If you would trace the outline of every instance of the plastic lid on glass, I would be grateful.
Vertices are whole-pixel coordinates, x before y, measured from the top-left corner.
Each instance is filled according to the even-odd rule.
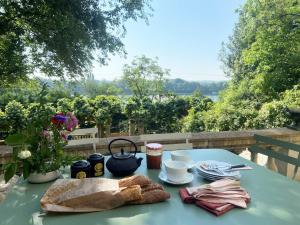
[[[146,145],[146,148],[149,149],[154,150],[158,150],[162,149],[162,145],[158,143],[150,143]]]
[[[88,161],[84,160],[80,160],[72,164],[72,167],[75,168],[83,168],[91,166],[90,165],[90,163]]]
[[[98,160],[103,158],[104,156],[103,155],[98,153],[93,153],[95,154],[91,154],[88,159],[89,160]]]

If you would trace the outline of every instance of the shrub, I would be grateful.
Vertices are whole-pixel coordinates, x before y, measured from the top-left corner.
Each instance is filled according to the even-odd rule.
[[[199,132],[204,131],[205,127],[203,119],[203,115],[199,112],[195,112],[197,111],[193,108],[191,109],[190,109],[188,114],[183,120],[183,127],[182,131],[185,132]]]
[[[5,139],[6,135],[7,136],[9,129],[9,125],[7,121],[6,114],[2,111],[0,109],[0,140]]]
[[[94,114],[94,110],[91,106],[87,98],[81,97],[76,97],[73,101],[72,107],[75,115],[77,117],[80,128],[94,127],[95,125],[93,114]]]
[[[60,98],[62,99],[58,99],[57,102],[57,112],[60,112],[65,113],[73,111],[72,104],[72,100],[68,98]]]
[[[15,133],[16,131],[24,129],[24,128],[26,125],[26,111],[21,103],[14,100],[13,100],[6,105],[5,109],[6,119],[9,126],[9,132],[11,133]]]
[[[283,103],[285,103],[288,107],[295,108],[299,108],[300,106],[300,85],[295,85],[292,90],[287,90],[282,94],[281,98]]]
[[[262,106],[258,113],[258,115],[255,121],[257,129],[258,128],[267,128],[282,127],[291,124],[292,121],[289,114],[285,103],[281,101],[271,101],[273,102],[266,103]]]
[[[56,111],[54,107],[49,103],[41,105],[38,103],[31,103],[28,108],[27,110],[28,112],[28,117],[27,115],[28,121],[28,123],[32,125],[38,124],[44,126],[42,127],[47,127],[48,124],[50,124],[51,117],[56,113]]]
[[[258,114],[257,110],[251,107],[247,106],[240,101],[240,107],[234,107],[230,105],[224,105],[226,104],[218,105],[218,104],[209,111],[203,113],[203,118],[205,126],[205,130],[210,131],[221,131],[238,130],[245,129],[254,128],[255,126],[254,120]]]

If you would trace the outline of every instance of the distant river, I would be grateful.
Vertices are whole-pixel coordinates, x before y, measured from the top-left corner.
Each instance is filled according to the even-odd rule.
[[[216,102],[218,99],[218,95],[204,95],[210,98],[210,100],[211,98],[213,102]],[[183,94],[177,93],[177,95],[186,96],[192,95],[190,94]]]
[[[211,99],[212,99],[213,102],[216,102],[218,99],[218,95],[205,95],[208,97]]]
[[[218,95],[204,95],[210,98],[210,100],[211,98],[213,102],[216,102],[218,99]],[[176,95],[183,96],[189,96],[192,94],[188,94],[184,93],[185,94],[180,93],[176,93]],[[127,94],[129,95],[125,94],[127,95],[118,95],[119,97],[126,96],[124,97],[129,97],[133,95]]]

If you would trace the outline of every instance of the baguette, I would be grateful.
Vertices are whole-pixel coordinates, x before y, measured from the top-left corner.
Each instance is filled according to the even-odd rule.
[[[150,179],[148,177],[140,175],[136,175],[128,177],[127,177],[120,180],[119,181],[119,187],[127,187],[135,185],[140,185],[142,187],[148,185],[152,183]]]
[[[164,190],[162,186],[162,185],[155,183],[151,183],[151,184],[143,186],[142,189],[142,194],[144,194],[146,192],[154,190]]]
[[[118,196],[120,196],[124,202],[128,202],[136,200],[140,200],[142,197],[142,191],[140,186],[138,185],[134,185],[123,189],[119,194],[118,192]]]
[[[164,201],[170,198],[170,194],[169,193],[164,191],[160,189],[155,189],[153,190],[147,191],[143,193],[140,200],[137,200],[129,202],[129,204],[148,204],[160,202]]]

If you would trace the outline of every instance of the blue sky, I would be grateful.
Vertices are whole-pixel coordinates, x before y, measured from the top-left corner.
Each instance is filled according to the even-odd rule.
[[[128,54],[126,58],[117,55],[112,57],[107,66],[99,66],[95,64],[93,72],[96,79],[103,79],[112,80],[118,78],[122,75],[122,68],[125,63],[130,63],[135,56],[145,55],[152,58],[158,57],[160,66],[170,70],[171,78],[180,78],[188,80],[224,80],[226,78],[221,68],[221,64],[218,57],[222,41],[227,41],[232,32],[234,25],[238,19],[235,10],[243,4],[246,0],[152,0],[153,15],[149,20],[149,25],[146,25],[144,21],[135,22],[131,21],[126,24],[127,33],[123,41],[126,50]]]

